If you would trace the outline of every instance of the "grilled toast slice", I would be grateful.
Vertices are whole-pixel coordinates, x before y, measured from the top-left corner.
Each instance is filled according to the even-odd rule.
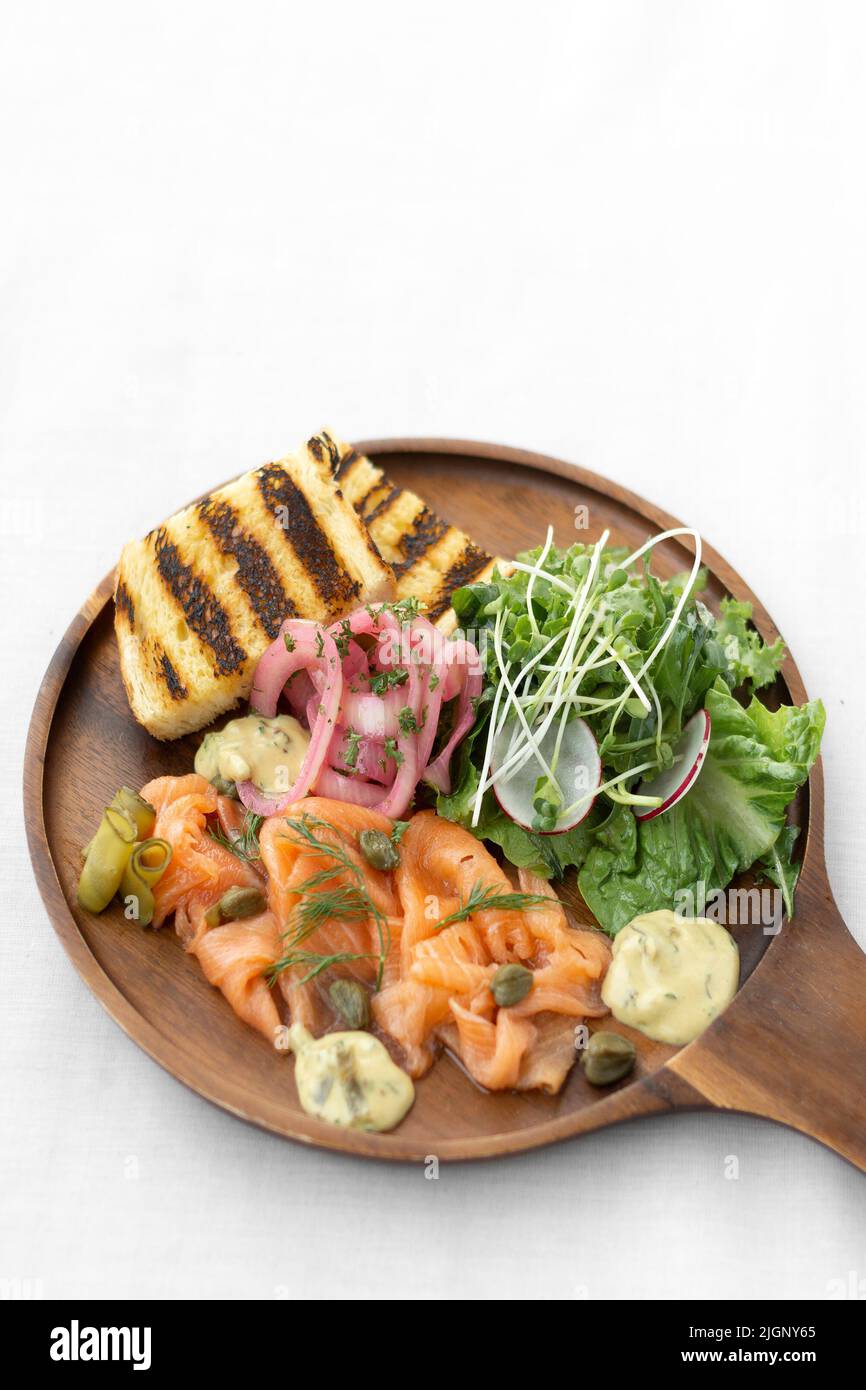
[[[353,448],[331,437],[337,452],[336,462],[332,462],[334,475],[343,494],[363,519],[380,555],[391,567],[396,577],[396,598],[416,597],[426,615],[447,632],[456,625],[456,616],[450,606],[450,596],[457,587],[488,577],[497,561],[480,549],[465,533],[440,518],[414,493],[390,482],[383,470]]]
[[[170,740],[201,728],[248,696],[255,664],[288,616],[330,622],[361,604],[393,598],[395,586],[392,570],[377,552],[359,515],[342,495],[333,477],[340,456],[332,437],[323,430],[290,456],[251,472],[174,515],[148,535],[125,546],[118,566],[115,593],[115,623],[123,678],[134,717],[157,738]]]

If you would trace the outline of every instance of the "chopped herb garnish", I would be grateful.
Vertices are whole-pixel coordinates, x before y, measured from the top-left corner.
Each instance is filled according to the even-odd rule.
[[[379,696],[383,695],[388,691],[402,685],[407,681],[409,673],[405,667],[393,667],[379,672],[372,677],[370,683],[371,692]]]
[[[309,964],[311,968],[307,972],[297,983],[303,985],[333,965],[376,957],[375,953],[362,953],[340,952],[329,954],[321,954],[301,949],[298,949],[285,955],[268,970],[269,984],[274,981],[282,971],[293,966]]]
[[[390,837],[393,844],[398,845],[409,826],[409,821],[396,820]]]
[[[294,651],[296,644],[294,639],[289,633],[285,633],[283,639],[286,650],[290,653]]]
[[[410,706],[407,705],[400,710],[398,714],[398,722],[401,732],[408,734],[420,732],[423,727],[426,720],[426,709],[419,724]]]
[[[347,732],[346,739],[346,747],[344,753],[344,761],[346,766],[354,770],[357,765],[359,747],[362,740],[362,736],[350,728]]]
[[[339,634],[334,639],[337,650],[341,659],[346,657],[352,637],[351,623],[349,619],[345,619],[341,622]]]
[[[394,616],[403,621],[408,621],[418,616],[421,607],[419,599],[412,594],[392,603],[383,606],[388,607]]]
[[[399,749],[395,738],[391,737],[385,739],[383,749],[383,758],[379,760],[382,767],[386,766],[388,760],[393,759],[398,769],[404,761],[404,755]]]

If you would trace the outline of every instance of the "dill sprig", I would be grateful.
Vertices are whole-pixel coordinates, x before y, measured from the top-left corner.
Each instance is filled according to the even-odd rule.
[[[290,933],[293,944],[300,943],[326,922],[335,918],[347,921],[364,919],[371,915],[369,895],[355,885],[341,885],[329,890],[313,893],[309,892],[311,880],[306,880],[299,890],[305,893],[295,911],[293,918],[294,925]]]
[[[473,886],[468,897],[462,902],[460,907],[437,923],[435,929],[437,931],[465,920],[476,913],[493,909],[508,911],[515,910],[520,911],[550,903],[551,899],[545,895],[504,891],[496,885],[485,886],[479,883]]]
[[[241,829],[233,834],[227,836],[219,825],[210,827],[208,831],[211,838],[242,861],[251,862],[260,858],[259,833],[264,817],[247,810]]]
[[[339,843],[335,845],[325,841],[315,835],[312,827],[328,830],[338,836],[338,841],[343,839],[341,832],[330,823],[309,813],[304,813],[300,819],[286,818],[285,823],[291,828],[292,834],[287,836],[301,846],[331,857],[338,861],[345,869],[356,872],[358,868]]]
[[[303,979],[308,979],[336,960],[306,951],[298,951],[302,943],[321,925],[333,918],[358,921],[372,917],[376,924],[379,946],[376,988],[380,988],[385,962],[390,946],[390,930],[387,920],[366,890],[363,871],[353,860],[342,843],[342,833],[329,822],[306,813],[298,820],[286,818],[294,842],[334,861],[331,865],[311,875],[293,890],[299,901],[283,939],[287,943],[283,955],[266,972],[271,984],[283,970],[312,959],[324,962]],[[336,844],[329,843],[315,833],[315,828],[331,831],[339,837]],[[351,874],[353,881],[328,888],[327,884],[343,873]],[[377,958],[375,952],[356,957],[338,952],[344,958]]]
[[[370,952],[364,953],[340,952],[324,954],[298,949],[292,952],[287,953],[265,971],[268,984],[273,984],[283,970],[300,965],[309,964],[311,968],[297,983],[303,984],[316,977],[326,969],[336,964],[364,959],[376,958],[375,953]]]

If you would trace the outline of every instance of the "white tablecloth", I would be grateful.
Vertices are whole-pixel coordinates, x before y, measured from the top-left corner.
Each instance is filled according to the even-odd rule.
[[[0,550],[4,668],[0,757],[10,823],[2,837],[0,1293],[194,1297],[827,1297],[852,1277],[866,1279],[866,1178],[798,1135],[751,1120],[702,1116],[642,1123],[505,1163],[444,1168],[434,1183],[417,1168],[375,1167],[300,1149],[244,1126],[181,1087],[125,1038],[78,979],[49,926],[32,878],[20,821],[20,766],[29,711],[48,658],[79,602],[113,563],[121,543],[215,481],[275,456],[326,421],[346,437],[432,433],[513,442],[572,459],[627,484],[700,528],[760,594],[790,642],[808,686],[826,702],[827,855],[832,885],[853,932],[865,944],[863,612],[866,189],[862,175],[866,22],[857,4],[694,3],[362,5],[8,2],[0,15],[0,129],[4,148],[0,224]],[[739,1158],[739,1178],[725,1178],[727,1155]]]

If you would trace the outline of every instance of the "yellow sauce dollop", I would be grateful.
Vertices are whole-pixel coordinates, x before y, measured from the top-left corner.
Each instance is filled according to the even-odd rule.
[[[265,794],[277,797],[288,791],[296,780],[309,745],[310,735],[293,716],[281,714],[271,719],[254,713],[230,721],[222,730],[207,734],[195,755],[195,771],[209,781],[218,776],[227,781],[236,782],[250,780]]]
[[[334,1032],[316,1040],[301,1024],[295,1023],[288,1029],[287,1046],[296,1053],[295,1076],[300,1102],[307,1113],[333,1124],[358,1129],[381,1131],[393,1129],[407,1113],[414,1101],[414,1086],[409,1076],[395,1064],[380,1041],[364,1031]]]
[[[602,987],[602,999],[617,1019],[657,1041],[680,1045],[693,1041],[727,1006],[736,992],[739,976],[739,953],[734,939],[722,926],[706,918],[683,918],[667,909],[637,916],[617,934],[612,945],[613,958]]]

